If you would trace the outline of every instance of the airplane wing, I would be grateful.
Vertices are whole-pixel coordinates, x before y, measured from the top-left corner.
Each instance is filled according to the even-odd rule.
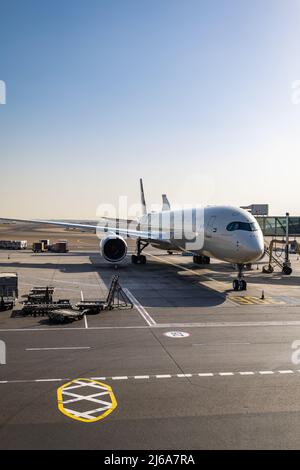
[[[31,223],[41,225],[48,225],[67,228],[72,228],[79,229],[90,230],[94,233],[102,232],[103,233],[112,233],[116,235],[120,235],[132,238],[140,238],[144,240],[149,240],[166,241],[168,240],[166,236],[163,232],[153,231],[145,231],[135,230],[124,228],[101,225],[102,224],[94,225],[73,223],[65,222],[42,220],[16,219],[0,218],[0,221],[16,222],[27,223]]]

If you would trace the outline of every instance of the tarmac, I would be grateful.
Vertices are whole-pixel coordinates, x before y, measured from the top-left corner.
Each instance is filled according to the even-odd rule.
[[[287,449],[300,448],[300,261],[296,255],[291,256],[293,271],[292,276],[284,276],[277,269],[272,275],[262,274],[263,261],[247,272],[248,291],[238,293],[232,291],[233,267],[214,260],[208,267],[194,265],[190,256],[168,255],[152,248],[147,249],[147,265],[132,265],[129,257],[116,268],[101,258],[98,249],[99,241],[95,235],[57,229],[45,229],[20,224],[0,227],[0,238],[37,240],[43,238],[70,240],[70,253],[64,254],[0,251],[0,272],[18,272],[20,291],[19,301],[34,286],[54,285],[56,298],[68,298],[74,303],[84,299],[105,299],[112,275],[119,274],[121,284],[135,308],[105,311],[66,325],[51,325],[46,317],[25,317],[20,314],[21,303],[12,311],[0,312],[0,339],[6,350],[5,364],[0,364],[0,449],[149,449],[184,450],[203,449]]]

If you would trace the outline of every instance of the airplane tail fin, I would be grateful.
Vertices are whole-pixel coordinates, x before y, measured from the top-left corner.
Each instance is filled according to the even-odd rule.
[[[169,201],[166,194],[162,194],[162,211],[167,211],[171,210],[170,202]]]
[[[147,214],[147,210],[145,198],[143,185],[143,181],[141,177],[140,180],[140,187],[141,201],[142,211],[143,215]]]

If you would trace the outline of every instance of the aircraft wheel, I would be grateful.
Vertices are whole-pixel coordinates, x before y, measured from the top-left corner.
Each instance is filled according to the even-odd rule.
[[[146,264],[146,256],[144,255],[140,255],[140,264]]]
[[[193,262],[196,264],[202,265],[206,265],[210,264],[210,258],[206,256],[200,255],[194,255],[193,258]]]
[[[283,274],[287,275],[291,275],[292,273],[292,268],[291,268],[288,266],[284,266],[282,272]]]
[[[132,255],[131,258],[131,260],[133,264],[137,264],[138,260],[138,259],[137,255]]]
[[[240,286],[239,287],[239,283],[238,279],[234,279],[236,280],[233,280],[233,289],[234,291],[238,291]]]
[[[270,265],[266,265],[268,266],[264,266],[262,270],[263,273],[268,274],[272,274],[274,272],[274,268]]]
[[[247,282],[243,279],[241,280],[240,281],[240,290],[242,291],[246,291],[247,289]]]

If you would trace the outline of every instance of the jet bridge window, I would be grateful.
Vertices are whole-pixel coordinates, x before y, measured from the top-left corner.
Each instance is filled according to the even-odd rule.
[[[230,222],[226,228],[227,231],[235,231],[239,230],[252,232],[253,231],[257,231],[258,229],[255,223],[239,222]]]

